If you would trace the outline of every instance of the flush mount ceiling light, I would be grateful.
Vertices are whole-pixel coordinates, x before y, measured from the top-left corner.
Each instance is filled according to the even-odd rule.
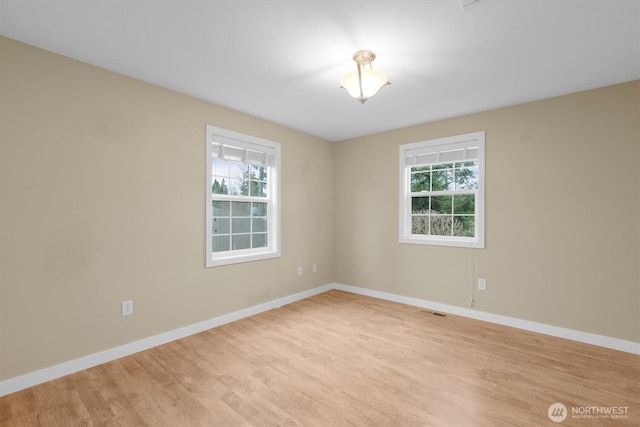
[[[370,97],[374,95],[384,86],[390,84],[385,74],[372,68],[371,64],[376,57],[372,51],[366,50],[359,50],[352,56],[357,65],[357,70],[348,72],[342,76],[340,82],[343,88],[347,89],[350,95],[363,103]]]

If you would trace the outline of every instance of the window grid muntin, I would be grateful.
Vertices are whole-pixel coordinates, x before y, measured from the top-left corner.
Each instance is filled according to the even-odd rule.
[[[272,202],[270,198],[236,195],[218,194],[212,193],[212,232],[210,237],[212,240],[212,254],[227,252],[233,252],[245,250],[269,248],[271,221]],[[254,226],[255,220],[265,220],[266,231],[254,231]],[[216,212],[220,212],[220,208],[215,206],[218,203],[229,203],[228,214],[216,215]],[[228,232],[224,233],[217,232],[219,227],[216,227],[218,220],[222,223],[228,220]],[[234,226],[245,221],[249,224],[249,231],[234,231]],[[238,244],[245,238],[249,238],[249,243],[248,248]],[[227,238],[228,244],[225,248],[219,243],[217,246],[215,242],[223,242],[223,238]],[[248,203],[249,208],[248,213],[238,211]]]
[[[223,194],[254,197],[269,197],[269,167],[264,165],[258,165],[250,163],[212,157],[211,161],[212,179],[211,189],[213,194]]]
[[[213,157],[211,165],[212,179],[211,194],[214,214],[212,228],[212,252],[214,253],[265,248],[269,246],[269,185],[270,167],[261,165]],[[215,202],[229,202],[229,215],[215,215]],[[254,219],[263,219],[266,224],[266,231],[253,231]],[[257,208],[262,205],[266,206],[264,215],[256,215],[253,210],[254,204]],[[219,219],[221,224],[228,223],[222,226],[229,231],[225,233],[218,232],[219,228],[215,226]],[[243,206],[249,206],[249,213],[245,215],[236,211]],[[241,223],[248,223],[248,230],[237,231]]]
[[[474,238],[476,228],[475,224],[477,205],[478,171],[479,165],[477,160],[467,160],[462,161],[412,165],[406,167],[409,174],[408,182],[411,190],[409,194],[410,211],[410,232],[411,236],[466,238]],[[473,212],[456,212],[456,196],[474,196]],[[450,211],[434,211],[433,204],[435,197],[443,200],[450,199]],[[428,209],[416,212],[414,208],[414,201],[418,198],[428,198]],[[418,191],[412,191],[423,183],[415,178],[421,176],[426,179],[428,189],[422,189]],[[459,177],[460,171],[467,171],[470,181],[461,181]],[[419,224],[419,220],[426,221],[426,224]],[[440,179],[433,179],[435,173]],[[434,186],[440,187],[434,191]],[[463,221],[457,222],[456,218]],[[459,228],[454,224],[460,224]],[[448,234],[444,233],[448,228]],[[473,224],[470,228],[469,222]]]

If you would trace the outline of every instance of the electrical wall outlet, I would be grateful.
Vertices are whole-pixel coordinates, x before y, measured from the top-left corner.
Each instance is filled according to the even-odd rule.
[[[317,273],[318,269],[317,263],[316,265],[315,262],[312,266],[312,271],[313,273]]]
[[[478,278],[478,285],[477,283],[478,290],[480,290],[485,291],[487,288],[487,280],[485,279],[480,278],[479,280]]]
[[[121,312],[122,316],[128,316],[133,314],[133,300],[125,300],[127,301],[122,301],[121,306]]]
[[[303,268],[302,266],[298,266],[297,272],[298,276],[302,276],[303,272]]]

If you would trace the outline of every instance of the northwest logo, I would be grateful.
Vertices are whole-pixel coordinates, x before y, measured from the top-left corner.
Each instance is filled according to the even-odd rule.
[[[568,412],[566,406],[561,403],[554,403],[549,406],[548,411],[548,415],[550,419],[554,422],[558,423],[563,421],[567,418]]]

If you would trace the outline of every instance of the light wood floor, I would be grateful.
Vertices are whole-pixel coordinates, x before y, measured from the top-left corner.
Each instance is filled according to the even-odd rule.
[[[440,317],[422,309],[333,290],[299,302],[21,391],[0,399],[0,426],[148,425],[169,426],[449,426],[640,425],[640,357],[454,316]],[[628,407],[627,419],[576,419],[571,416],[571,407]],[[569,417],[561,424],[552,423],[547,414],[549,406],[557,401],[568,407]]]

